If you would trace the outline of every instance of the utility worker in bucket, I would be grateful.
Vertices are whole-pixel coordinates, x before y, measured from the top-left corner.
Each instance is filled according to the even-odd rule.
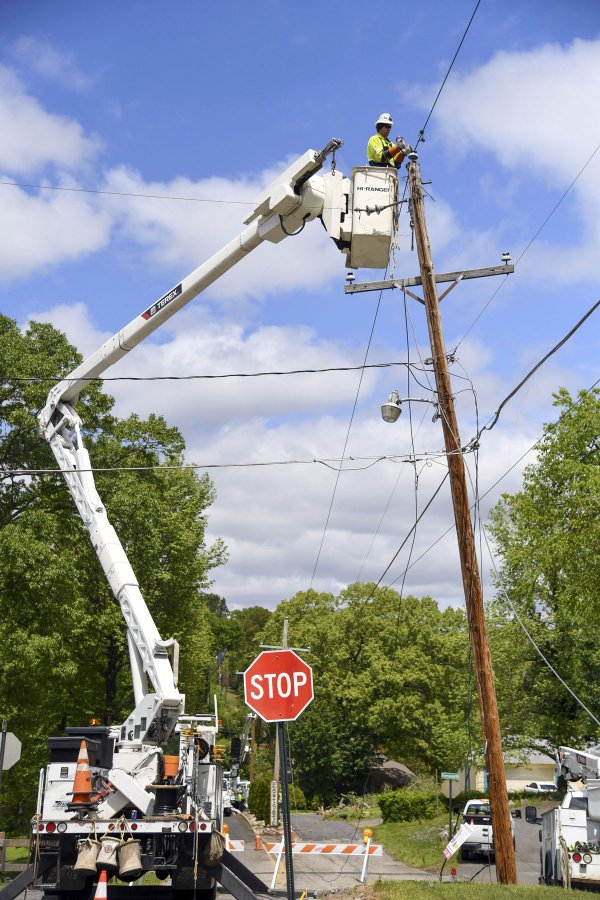
[[[394,123],[389,113],[382,113],[375,124],[377,131],[368,141],[367,150],[368,166],[399,168],[407,154],[411,149],[402,138],[397,138],[395,144],[388,138]]]

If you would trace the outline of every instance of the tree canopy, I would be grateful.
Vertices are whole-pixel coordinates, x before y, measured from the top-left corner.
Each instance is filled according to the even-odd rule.
[[[66,725],[81,725],[98,716],[104,725],[121,721],[133,706],[125,624],[61,475],[37,474],[37,470],[57,468],[51,452],[37,430],[36,412],[43,404],[52,381],[37,381],[67,374],[80,361],[77,352],[53,326],[32,322],[23,333],[11,319],[0,315],[0,387],[1,405],[0,462],[0,715],[9,721],[11,730],[24,739],[23,756],[18,767],[18,784],[29,784],[35,797],[38,767],[45,761],[47,736],[62,733]],[[210,587],[210,569],[226,560],[225,546],[219,539],[211,547],[205,544],[206,515],[216,493],[208,476],[162,465],[177,466],[183,461],[184,441],[178,430],[152,414],[145,422],[134,415],[122,420],[112,414],[113,399],[94,382],[81,394],[78,409],[85,426],[85,441],[95,468],[154,466],[143,471],[97,473],[96,486],[130,559],[143,594],[162,635],[176,637],[181,646],[180,689],[186,693],[188,711],[203,709],[214,639],[207,623],[207,608],[201,594]],[[4,806],[8,811],[14,782],[7,776]]]
[[[544,654],[565,681],[598,716],[600,711],[600,650],[593,624],[600,606],[600,391],[581,392],[574,399],[565,388],[555,393],[555,405],[560,414],[556,421],[545,426],[536,461],[525,469],[521,491],[503,496],[493,512],[491,529],[501,561],[497,582],[497,596],[492,608],[494,654],[501,709],[508,729],[536,740],[548,741],[556,745],[595,738],[597,729],[592,720],[553,675],[532,646],[516,620],[515,610]]]
[[[306,590],[279,604],[263,633],[267,644],[280,642],[284,617],[289,621],[290,645],[311,648],[306,658],[314,670],[315,700],[295,723],[289,726],[291,745],[301,785],[311,795],[316,794],[327,800],[346,790],[364,790],[367,775],[378,753],[399,757],[416,771],[457,765],[466,757],[470,721],[478,712],[469,709],[469,639],[464,612],[449,607],[442,611],[431,598],[403,597],[392,589],[357,582],[336,595]]]

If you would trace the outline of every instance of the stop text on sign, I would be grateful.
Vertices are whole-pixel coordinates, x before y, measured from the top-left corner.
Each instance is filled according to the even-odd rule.
[[[268,722],[294,721],[313,699],[312,668],[292,650],[283,649],[274,651],[263,651],[253,662],[244,673],[245,703],[264,720]]]
[[[291,675],[286,672],[276,673],[255,674],[250,677],[251,689],[248,696],[253,700],[262,700],[265,696],[269,699],[280,697],[285,699],[293,695],[298,697],[302,688],[308,683],[308,675],[303,671],[294,671]]]

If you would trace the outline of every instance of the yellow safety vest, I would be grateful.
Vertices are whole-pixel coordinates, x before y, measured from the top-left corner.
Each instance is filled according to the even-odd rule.
[[[393,145],[392,141],[384,137],[378,132],[369,139],[367,147],[367,158],[369,162],[383,163],[390,166],[396,167],[396,163],[393,159],[385,160],[382,158],[382,154],[385,149]]]

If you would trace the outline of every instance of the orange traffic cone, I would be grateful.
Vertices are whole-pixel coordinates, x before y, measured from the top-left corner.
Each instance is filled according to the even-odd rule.
[[[255,850],[259,851],[260,849],[261,851],[261,841],[260,837],[256,832],[255,837]]]
[[[95,893],[94,900],[107,900],[107,893],[108,877],[106,869],[102,869],[99,875],[96,892]]]
[[[91,775],[86,741],[82,739],[80,747],[75,776],[72,797],[72,801],[67,805],[69,810],[91,805],[92,791]]]

